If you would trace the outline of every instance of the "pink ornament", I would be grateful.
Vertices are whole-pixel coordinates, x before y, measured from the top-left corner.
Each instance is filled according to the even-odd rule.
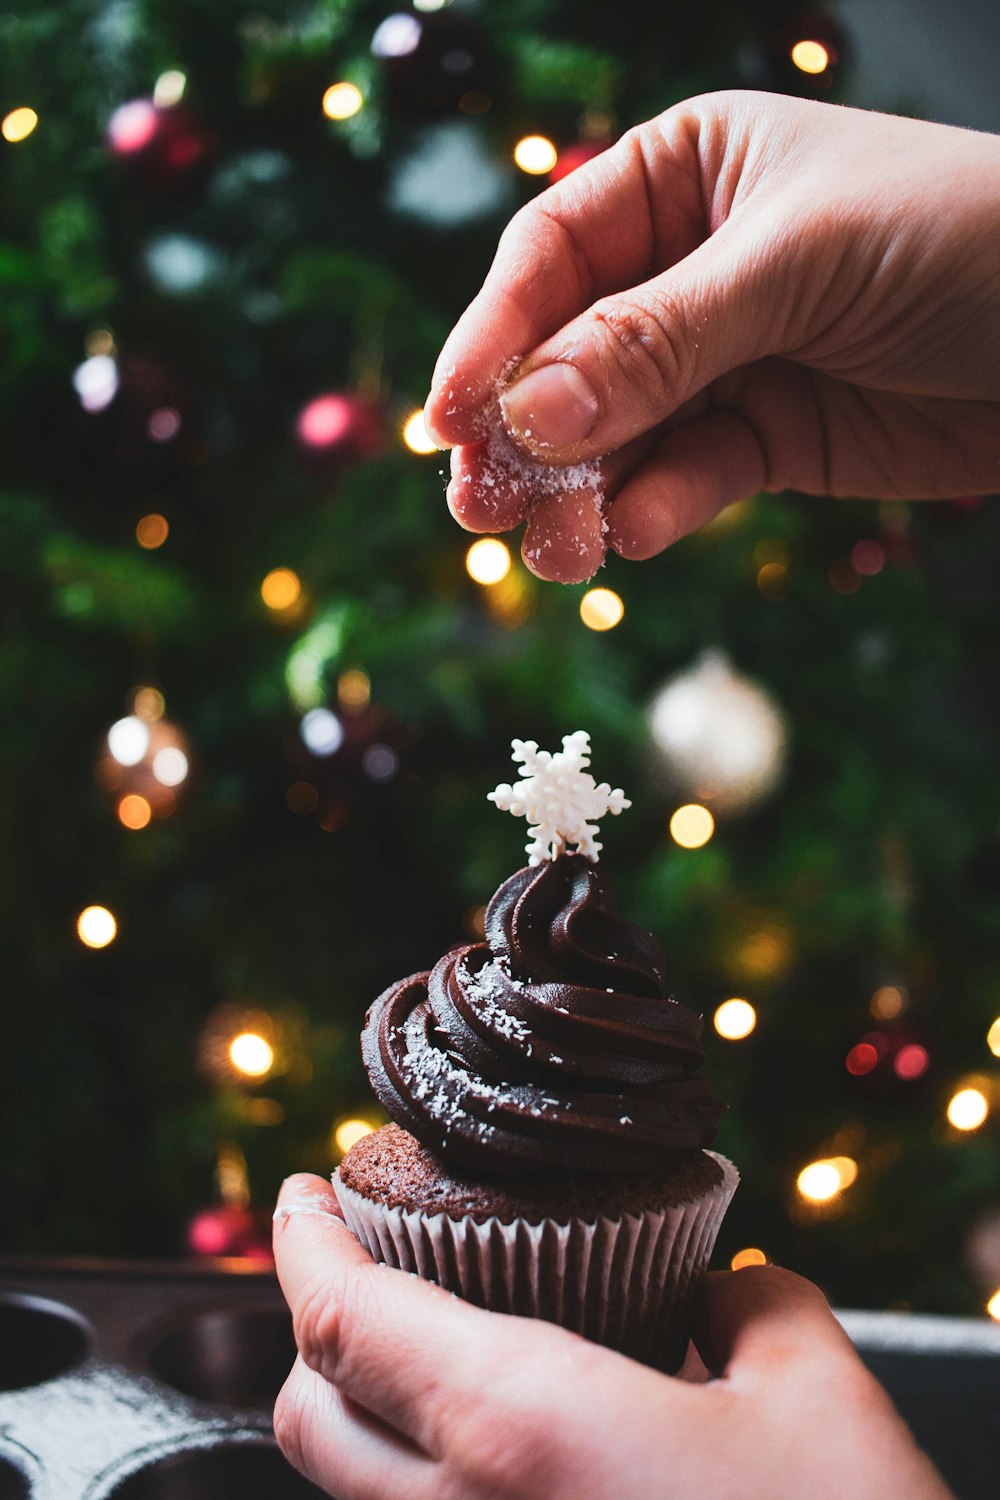
[[[219,1204],[201,1211],[190,1221],[186,1236],[188,1249],[195,1255],[205,1257],[237,1257],[265,1264],[272,1260],[268,1228],[262,1216],[247,1209],[232,1205]]]
[[[303,446],[316,457],[337,456],[371,457],[380,451],[383,443],[384,429],[380,411],[373,402],[353,393],[329,392],[316,397],[303,407],[296,420],[296,433]]]

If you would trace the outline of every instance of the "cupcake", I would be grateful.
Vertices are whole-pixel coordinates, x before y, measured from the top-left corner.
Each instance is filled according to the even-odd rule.
[[[368,1011],[361,1042],[373,1089],[393,1121],[351,1147],[333,1180],[348,1225],[377,1259],[425,1277],[490,1310],[544,1318],[650,1364],[673,1369],[684,1355],[690,1303],[739,1177],[730,1162],[708,1150],[723,1110],[702,1076],[701,1018],[665,993],[665,954],[652,936],[618,915],[611,886],[598,867],[597,818],[631,805],[587,773],[590,738],[583,731],[563,739],[563,751],[550,756],[531,742],[513,741],[523,780],[492,792],[491,801],[530,822],[529,864],[501,885],[487,907],[483,940],[445,953],[433,969],[392,984]]]

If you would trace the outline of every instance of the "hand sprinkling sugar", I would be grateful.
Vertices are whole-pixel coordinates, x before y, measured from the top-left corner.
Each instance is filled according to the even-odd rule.
[[[620,788],[613,791],[608,783],[598,784],[586,770],[591,758],[589,734],[580,730],[562,738],[563,750],[554,754],[540,749],[535,741],[512,740],[512,760],[521,763],[521,779],[516,785],[502,784],[487,796],[499,809],[528,819],[531,839],[525,847],[531,867],[565,853],[568,843],[576,846],[576,852],[596,863],[603,844],[596,842],[598,825],[587,820],[619,814],[632,805]]]
[[[995,266],[1000,224],[1000,138],[987,134],[763,93],[724,91],[682,101],[541,193],[517,213],[504,233],[482,289],[454,328],[435,371],[424,420],[440,445],[454,447],[449,503],[456,519],[470,531],[500,532],[525,523],[522,553],[527,567],[543,578],[577,583],[593,576],[608,548],[633,561],[650,558],[755,491],[912,500],[995,493],[1000,422],[1000,305]]]

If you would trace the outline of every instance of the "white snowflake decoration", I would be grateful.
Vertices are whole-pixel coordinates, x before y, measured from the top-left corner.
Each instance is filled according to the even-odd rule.
[[[535,741],[512,740],[512,760],[521,763],[520,780],[516,785],[502,784],[487,796],[499,809],[527,819],[532,840],[525,846],[531,867],[561,855],[571,843],[579,853],[596,863],[602,846],[596,839],[599,829],[595,821],[609,813],[617,815],[632,805],[621,789],[612,790],[607,782],[596,786],[593,776],[585,770],[590,761],[590,741],[588,732],[579,731],[562,738],[563,750],[554,754],[539,749]]]

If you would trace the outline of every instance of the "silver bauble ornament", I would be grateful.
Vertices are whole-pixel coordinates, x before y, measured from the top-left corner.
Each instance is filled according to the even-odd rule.
[[[693,665],[670,679],[651,701],[648,710],[648,732],[660,771],[665,775],[674,789],[724,815],[748,811],[776,787],[786,763],[788,732],[784,716],[765,688],[736,672],[723,652],[708,651]]]

